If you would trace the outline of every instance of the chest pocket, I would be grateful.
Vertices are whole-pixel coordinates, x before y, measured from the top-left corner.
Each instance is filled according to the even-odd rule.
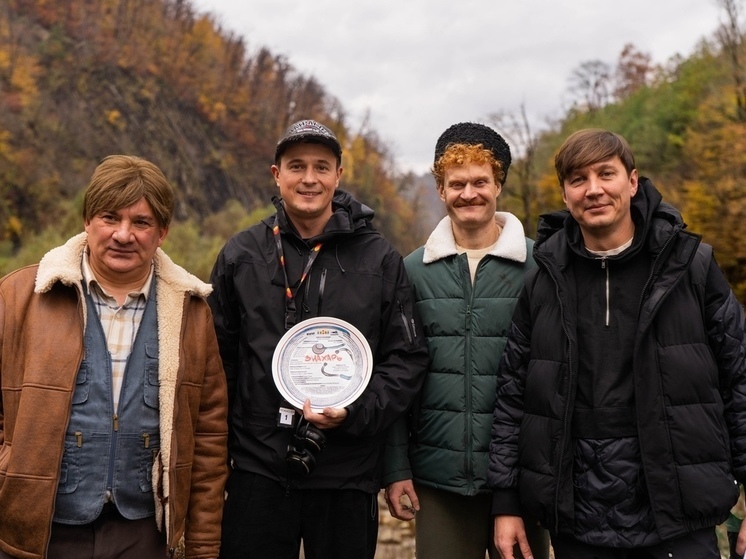
[[[153,344],[145,344],[145,373],[143,378],[144,384],[144,401],[147,406],[154,409],[158,409],[159,403],[159,369],[158,346]]]
[[[76,383],[73,395],[72,402],[73,405],[77,405],[85,403],[88,399],[90,391],[90,368],[88,363],[83,359],[76,378]]]

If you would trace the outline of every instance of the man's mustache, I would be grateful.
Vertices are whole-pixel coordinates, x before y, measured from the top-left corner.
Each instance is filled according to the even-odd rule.
[[[452,206],[457,208],[459,207],[482,206],[486,204],[482,201],[476,198],[476,200],[470,201],[464,201],[460,200],[455,202]]]

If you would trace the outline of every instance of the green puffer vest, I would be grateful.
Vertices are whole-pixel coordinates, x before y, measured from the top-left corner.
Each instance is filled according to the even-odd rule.
[[[407,422],[405,417],[392,430],[385,456],[384,485],[403,479],[413,479],[416,483],[468,496],[490,492],[486,484],[491,425],[496,391],[496,374],[508,333],[515,304],[523,288],[525,272],[535,267],[532,255],[533,241],[526,238],[520,221],[509,213],[497,212],[496,219],[503,228],[498,243],[480,262],[472,286],[466,253],[458,255],[449,217],[444,218],[424,245],[405,258],[405,265],[415,292],[416,307],[423,323],[431,361],[421,394]]]

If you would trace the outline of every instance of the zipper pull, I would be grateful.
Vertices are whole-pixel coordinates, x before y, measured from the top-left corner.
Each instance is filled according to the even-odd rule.
[[[397,300],[398,305],[401,319],[403,324],[404,329],[407,335],[408,340],[411,345],[414,341],[413,332],[410,330],[406,315],[401,300]]]
[[[119,419],[117,414],[115,413],[113,416],[113,429],[114,431],[118,431],[119,423]]]

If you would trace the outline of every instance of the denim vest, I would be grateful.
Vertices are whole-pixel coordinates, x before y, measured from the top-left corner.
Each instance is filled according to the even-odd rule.
[[[66,434],[53,522],[66,524],[83,524],[91,522],[99,516],[107,496],[111,496],[121,514],[132,521],[154,515],[155,510],[152,486],[152,465],[159,448],[158,355],[158,337],[155,284],[153,280],[144,313],[125,370],[117,414],[114,414],[110,358],[103,329],[90,296],[86,292],[87,322],[84,341],[86,354],[77,374],[70,420]]]

